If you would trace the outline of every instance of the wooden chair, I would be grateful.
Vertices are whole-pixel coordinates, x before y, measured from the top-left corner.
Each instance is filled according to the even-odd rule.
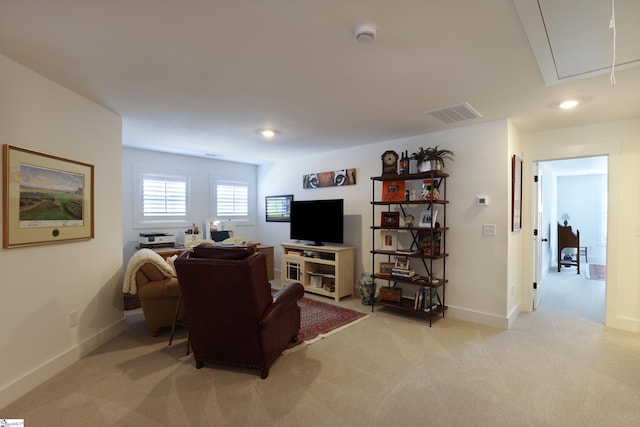
[[[558,272],[560,272],[562,266],[569,266],[567,267],[576,266],[577,268],[577,274],[580,274],[580,234],[578,229],[574,234],[571,226],[564,226],[558,223],[558,251],[557,256],[558,260],[557,267]],[[566,260],[563,255],[564,249],[575,249],[575,259],[572,253]],[[586,251],[585,256],[586,258]]]

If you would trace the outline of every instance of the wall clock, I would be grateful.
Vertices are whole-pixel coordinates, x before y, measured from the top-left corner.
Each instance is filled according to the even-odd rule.
[[[382,165],[382,175],[398,175],[398,161],[399,155],[394,151],[386,151],[381,155]]]

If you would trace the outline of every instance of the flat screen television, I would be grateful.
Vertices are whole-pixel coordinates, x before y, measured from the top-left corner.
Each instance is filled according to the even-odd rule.
[[[311,241],[313,245],[321,246],[325,243],[343,243],[343,215],[344,203],[343,199],[328,199],[323,200],[292,201],[290,208],[290,237],[292,240]]]

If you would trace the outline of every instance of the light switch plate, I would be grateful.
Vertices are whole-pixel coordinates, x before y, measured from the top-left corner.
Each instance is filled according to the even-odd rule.
[[[494,224],[483,224],[483,235],[486,236],[495,236],[496,234],[496,225]]]

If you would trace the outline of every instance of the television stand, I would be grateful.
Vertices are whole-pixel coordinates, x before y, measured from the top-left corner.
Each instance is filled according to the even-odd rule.
[[[300,282],[307,292],[332,298],[337,301],[344,297],[352,295],[355,284],[354,279],[354,247],[342,246],[331,246],[325,245],[321,247],[297,243],[282,243],[282,264],[281,273],[283,286],[293,282]]]

